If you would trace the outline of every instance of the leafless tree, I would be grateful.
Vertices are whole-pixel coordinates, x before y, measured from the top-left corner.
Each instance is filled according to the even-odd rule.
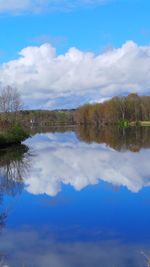
[[[20,110],[22,106],[20,93],[19,93],[17,89],[10,86],[8,86],[3,88],[2,89],[0,95],[0,111],[5,113],[8,112],[16,112]]]
[[[0,90],[0,109],[2,121],[3,120],[10,121],[8,120],[14,121],[19,118],[19,112],[22,108],[22,102],[20,94],[18,90],[17,89],[10,86],[6,86]]]

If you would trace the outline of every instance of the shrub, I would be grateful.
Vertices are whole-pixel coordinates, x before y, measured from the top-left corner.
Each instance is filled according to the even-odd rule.
[[[0,147],[3,147],[8,146],[12,144],[16,144],[20,143],[29,137],[29,134],[19,125],[16,124],[14,125],[9,126],[9,128],[1,133],[0,136]]]

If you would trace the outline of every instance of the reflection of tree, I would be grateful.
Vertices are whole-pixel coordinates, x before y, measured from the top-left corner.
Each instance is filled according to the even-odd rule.
[[[29,154],[27,146],[23,145],[20,145],[1,150],[0,151],[0,203],[2,206],[3,198],[6,195],[14,196],[21,192],[23,188],[23,179],[27,173],[29,169]],[[5,210],[0,212],[0,229],[4,228],[6,218],[7,218],[8,211]]]
[[[31,129],[30,128],[30,133],[33,135],[37,133],[53,133],[57,132],[64,133],[70,131],[71,131],[75,132],[78,138],[83,141],[89,143],[95,142],[98,143],[105,143],[109,146],[119,151],[122,150],[129,150],[134,152],[138,152],[141,148],[150,148],[150,127],[139,127],[121,128],[116,126],[114,127],[110,126],[100,127],[92,127],[91,125],[86,127],[81,126],[51,127],[45,127],[41,128],[35,127]]]
[[[122,150],[129,150],[134,152],[138,152],[141,148],[149,148],[150,146],[150,128],[148,127],[135,127],[123,129],[118,127],[102,127],[98,129],[97,129],[93,127],[78,127],[76,131],[77,135],[79,139],[88,143],[96,142],[97,143],[105,143],[111,147],[119,151]]]
[[[0,151],[0,176],[4,177],[5,179],[12,180],[20,182],[23,178],[29,166],[28,165],[29,163],[27,155],[28,155],[28,148],[24,145],[19,145],[7,149],[1,150]]]

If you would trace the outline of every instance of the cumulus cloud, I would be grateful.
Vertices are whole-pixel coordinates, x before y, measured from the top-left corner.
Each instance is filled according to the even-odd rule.
[[[56,196],[61,189],[61,184],[71,185],[74,189],[79,191],[88,186],[97,184],[102,181],[112,184],[114,186],[124,186],[133,192],[137,192],[145,186],[150,186],[150,177],[149,179],[150,167],[149,162],[150,154],[150,150],[141,150],[140,153],[134,153],[130,152],[122,153],[116,151],[109,148],[104,145],[92,144],[86,144],[73,139],[72,134],[68,134],[65,139],[65,135],[49,134],[43,134],[40,141],[36,136],[26,142],[33,147],[36,155],[33,159],[32,165],[33,167],[25,182],[27,191],[33,194],[46,194],[52,196]],[[65,141],[63,143],[63,137]]]
[[[121,48],[111,49],[97,55],[90,52],[84,52],[74,47],[70,48],[66,53],[59,55],[56,54],[56,50],[48,43],[35,47],[27,47],[20,51],[19,56],[16,60],[10,61],[5,63],[0,66],[0,82],[2,86],[9,84],[16,87],[20,90],[25,102],[28,107],[34,104],[35,107],[46,108],[66,107],[62,104],[68,102],[72,107],[85,102],[100,101],[103,99],[111,97],[115,95],[120,95],[127,94],[131,92],[136,92],[140,94],[149,94],[150,90],[150,46],[139,46],[132,41],[127,41]]]
[[[81,7],[85,7],[103,4],[105,2],[111,1],[109,0],[20,0],[8,0],[6,1],[0,0],[0,13],[15,13],[19,14],[25,12],[35,13],[39,13],[45,11],[67,11],[75,9]]]

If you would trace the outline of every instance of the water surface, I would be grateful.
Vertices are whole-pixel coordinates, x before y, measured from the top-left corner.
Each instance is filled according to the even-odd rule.
[[[23,145],[6,149],[0,152],[0,266],[21,267],[25,266],[46,267],[114,267],[142,267],[149,266],[150,256],[150,128],[125,129],[111,128],[104,128],[99,130],[91,129],[71,129],[47,129],[39,131],[33,129],[33,136],[25,141]]]

